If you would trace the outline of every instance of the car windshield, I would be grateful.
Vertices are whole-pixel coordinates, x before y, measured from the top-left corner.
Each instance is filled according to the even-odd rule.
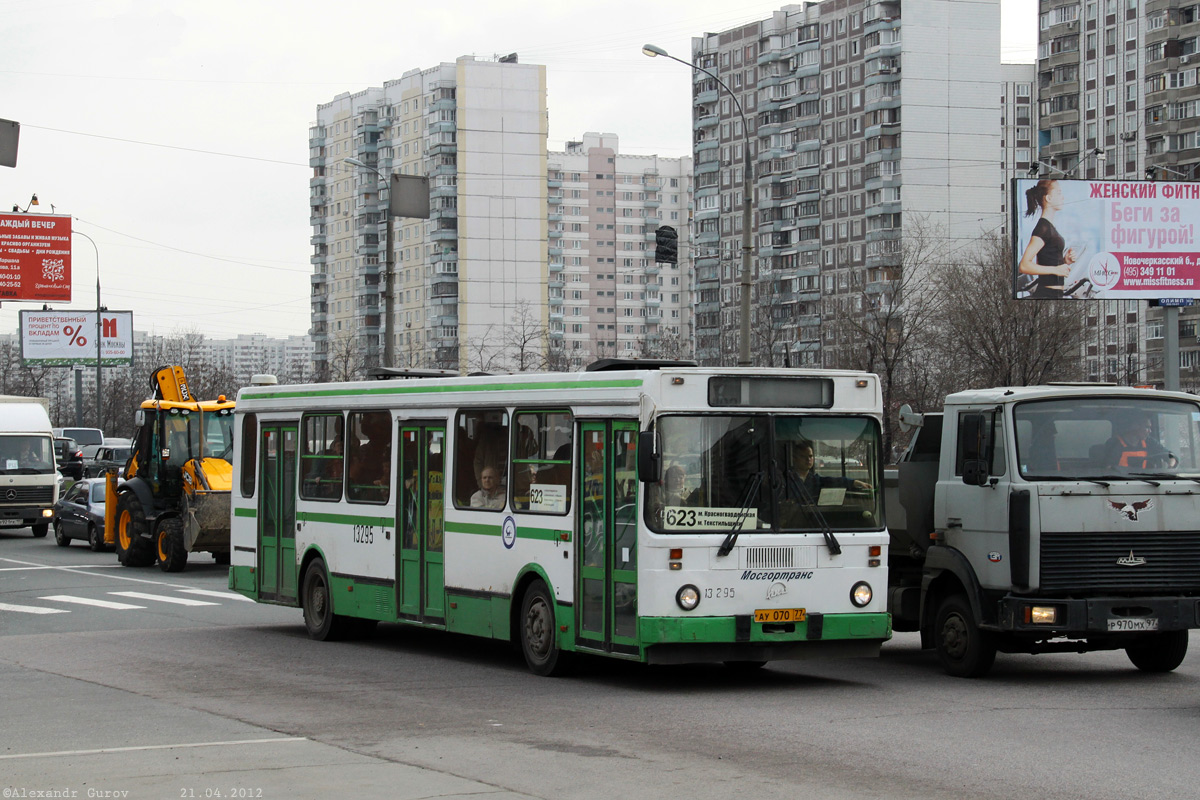
[[[1014,408],[1017,454],[1020,475],[1027,480],[1057,480],[1136,479],[1140,476],[1200,477],[1200,406],[1195,402],[1147,397],[1086,397],[1024,402]]]
[[[52,440],[49,436],[27,435],[7,435],[0,438],[0,474],[47,474],[55,471],[55,461],[52,446]]]
[[[657,423],[664,476],[658,484],[647,484],[645,511],[647,524],[657,531],[671,533],[698,531],[725,533],[740,526],[741,531],[775,531],[877,530],[883,525],[880,494],[879,427],[876,420],[865,417],[836,416],[716,415],[692,416],[663,416]]]

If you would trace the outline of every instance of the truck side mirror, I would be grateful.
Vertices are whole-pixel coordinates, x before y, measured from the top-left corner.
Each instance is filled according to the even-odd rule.
[[[662,459],[659,451],[655,430],[639,432],[638,437],[638,476],[640,481],[644,483],[658,483],[662,477]]]

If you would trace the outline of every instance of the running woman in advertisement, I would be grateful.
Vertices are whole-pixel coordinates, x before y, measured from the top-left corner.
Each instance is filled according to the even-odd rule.
[[[1077,259],[1075,248],[1066,248],[1064,238],[1053,224],[1053,220],[1064,204],[1063,192],[1057,180],[1043,179],[1026,191],[1027,208],[1025,216],[1031,216],[1040,210],[1040,217],[1036,223],[1019,263],[1020,274],[1036,276],[1030,287],[1030,296],[1039,299],[1062,299],[1064,295],[1064,283]]]

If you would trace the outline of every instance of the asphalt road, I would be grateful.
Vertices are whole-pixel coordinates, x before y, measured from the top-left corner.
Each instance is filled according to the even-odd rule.
[[[655,668],[602,660],[584,661],[573,678],[545,679],[528,674],[517,652],[499,643],[384,624],[370,641],[319,644],[306,638],[298,610],[245,603],[226,591],[225,569],[201,556],[179,574],[118,567],[112,554],[93,554],[79,543],[64,549],[20,531],[0,531],[0,680],[4,725],[0,727],[0,786],[17,798],[43,791],[75,792],[74,796],[187,797],[504,797],[574,798],[678,796],[684,798],[1093,798],[1190,797],[1200,795],[1200,654],[1193,653],[1176,673],[1154,676],[1136,672],[1122,653],[999,657],[994,673],[982,682],[947,678],[910,633],[896,636],[878,660],[786,662],[746,676],[715,665]]]

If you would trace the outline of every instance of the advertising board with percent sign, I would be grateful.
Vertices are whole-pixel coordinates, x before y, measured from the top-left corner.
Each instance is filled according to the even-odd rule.
[[[95,366],[97,356],[97,333],[101,344],[102,366],[130,365],[133,354],[133,328],[132,311],[102,311],[98,330],[96,311],[23,311],[19,314],[23,366]]]

